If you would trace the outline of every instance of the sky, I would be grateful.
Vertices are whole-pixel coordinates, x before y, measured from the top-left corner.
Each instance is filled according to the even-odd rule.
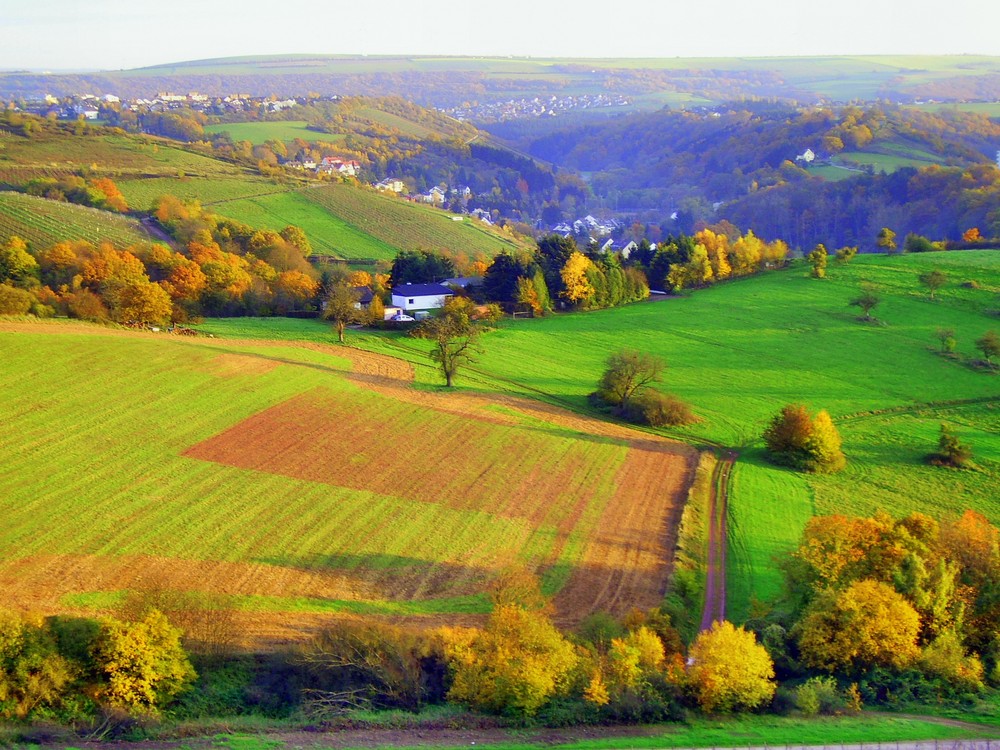
[[[0,0],[0,70],[114,70],[217,57],[298,53],[317,54],[381,54],[566,57],[714,57],[882,54],[1000,54],[1000,3],[995,0],[824,0],[611,0],[501,0],[475,3],[426,0],[77,0]]]

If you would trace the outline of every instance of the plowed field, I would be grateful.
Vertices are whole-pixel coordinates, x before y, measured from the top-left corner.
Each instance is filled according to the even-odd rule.
[[[679,506],[691,468],[687,448],[524,399],[415,390],[410,366],[398,360],[334,346],[277,342],[243,342],[116,331],[83,325],[0,323],[0,407],[7,429],[0,434],[0,605],[45,612],[113,610],[132,592],[148,589],[208,597],[205,608],[227,607],[247,641],[296,638],[332,617],[359,615],[434,622],[472,622],[489,609],[483,591],[500,569],[517,562],[539,571],[565,625],[599,608],[617,613],[657,604],[666,583]]]

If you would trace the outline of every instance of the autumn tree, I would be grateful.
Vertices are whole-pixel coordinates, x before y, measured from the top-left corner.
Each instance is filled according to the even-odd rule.
[[[920,629],[920,618],[914,607],[888,584],[871,580],[860,580],[840,591],[829,590],[816,597],[795,630],[803,660],[808,666],[832,672],[854,673],[875,666],[901,669],[912,663],[919,654],[917,640]]]
[[[576,305],[586,305],[594,296],[595,290],[588,277],[587,272],[593,265],[592,261],[579,251],[575,251],[570,256],[561,270],[560,275],[562,286],[561,296],[570,303]]]
[[[281,230],[279,234],[287,243],[297,248],[303,255],[307,256],[312,254],[312,246],[305,233],[300,227],[292,225],[288,225]]]
[[[889,255],[893,254],[897,250],[896,233],[887,227],[883,227],[879,232],[876,239],[876,246],[882,249]]]
[[[688,688],[703,710],[710,713],[728,712],[753,709],[771,700],[776,689],[773,664],[767,650],[757,642],[753,633],[727,622],[714,622],[710,630],[699,633],[690,650],[687,677]]]
[[[38,712],[52,711],[60,706],[78,672],[77,668],[58,651],[56,639],[47,624],[38,617],[25,617],[13,612],[0,610],[0,717],[8,719],[25,719]]]
[[[847,263],[854,259],[858,252],[858,247],[854,246],[844,246],[835,251],[835,258],[838,263]]]
[[[28,252],[27,245],[20,237],[12,236],[0,247],[0,283],[8,283],[12,286],[23,288],[29,288],[38,284],[38,264],[34,257]]]
[[[29,313],[35,301],[35,299],[31,293],[23,289],[18,288],[6,283],[0,283],[0,315],[25,315]]]
[[[846,464],[841,445],[841,439],[828,413],[822,409],[813,419],[803,404],[785,405],[771,421],[762,435],[772,461],[814,473],[831,473],[841,470]]]
[[[992,358],[1000,355],[1000,336],[995,331],[991,330],[975,341],[975,345],[982,353],[988,365],[992,366]]]
[[[161,612],[153,610],[141,621],[129,623],[107,620],[102,622],[98,636],[92,647],[93,658],[102,677],[101,698],[113,706],[154,713],[192,685],[197,676],[180,643],[181,632],[172,626]]]
[[[653,355],[629,349],[622,349],[610,355],[606,361],[606,367],[599,384],[598,392],[603,400],[622,409],[626,410],[631,399],[640,394],[652,384],[662,381],[662,374],[665,367],[663,360]]]
[[[828,253],[826,248],[823,244],[819,244],[807,255],[807,259],[811,267],[811,274],[813,278],[824,278],[826,274],[826,269],[828,262]]]
[[[931,271],[923,273],[919,275],[919,280],[929,291],[931,301],[935,298],[935,292],[947,283],[948,277],[946,273],[936,269]]]
[[[411,335],[432,341],[431,359],[438,364],[445,379],[447,387],[452,387],[454,378],[458,370],[463,364],[474,361],[474,355],[480,351],[478,340],[481,330],[479,325],[474,320],[474,304],[467,298],[455,296],[447,299],[443,308],[437,316],[427,318],[414,329]]]
[[[360,307],[360,293],[345,281],[333,284],[327,297],[323,314],[323,318],[333,322],[340,343],[345,343],[344,333],[347,326],[362,321],[363,313]]]
[[[850,306],[855,306],[860,308],[864,314],[864,320],[869,321],[874,320],[870,312],[881,303],[881,296],[878,291],[877,287],[869,283],[863,283],[860,288],[859,292],[849,303]]]
[[[975,243],[981,240],[980,230],[976,227],[968,228],[963,234],[962,237],[963,242],[970,243]]]
[[[568,688],[570,672],[578,660],[574,648],[552,624],[543,612],[527,610],[515,605],[501,605],[494,609],[485,630],[471,633],[468,638],[446,637],[445,653],[453,676],[452,686],[448,694],[450,700],[478,709],[511,715],[532,715],[554,695]]]

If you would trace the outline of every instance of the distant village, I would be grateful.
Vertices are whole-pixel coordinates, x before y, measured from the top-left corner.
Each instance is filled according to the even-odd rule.
[[[123,100],[114,94],[96,95],[86,94],[64,97],[46,96],[38,99],[19,102],[16,108],[40,116],[71,120],[98,121],[110,110],[161,112],[184,109],[201,112],[209,116],[274,113],[315,102],[315,98],[300,97],[283,99],[236,94],[216,98],[195,92],[184,94],[161,92],[155,98]],[[549,116],[577,109],[626,106],[631,103],[626,96],[594,94],[589,95],[509,100],[440,111],[460,119],[507,119]],[[468,186],[435,185],[425,192],[410,192],[404,180],[395,176],[369,183],[377,191],[451,211],[457,221],[467,215],[487,225],[494,225],[500,218],[497,213],[478,208],[468,209],[468,203],[475,195]],[[599,219],[588,215],[578,219],[549,226],[538,224],[535,229],[567,237],[572,236],[584,245],[597,245],[603,252],[616,251],[627,257],[635,242],[616,242],[610,238],[621,233],[622,224],[615,219]],[[304,153],[298,157],[280,162],[283,167],[324,177],[338,176],[364,180],[362,166],[358,161],[329,155],[317,161]],[[337,101],[340,96],[329,96],[323,100]]]
[[[576,96],[572,95],[513,99],[504,101],[470,104],[452,108],[440,109],[443,113],[462,121],[471,120],[482,122],[494,122],[528,118],[551,117],[576,110],[603,108],[622,107],[631,105],[632,101],[628,96],[613,94],[585,94]]]

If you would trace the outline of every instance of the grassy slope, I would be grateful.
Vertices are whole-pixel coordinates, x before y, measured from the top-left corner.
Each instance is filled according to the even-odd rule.
[[[922,403],[1000,396],[1000,376],[986,374],[934,353],[936,327],[955,328],[962,356],[975,357],[973,340],[1000,323],[988,314],[1000,289],[1000,253],[983,251],[895,257],[866,256],[847,266],[831,266],[828,280],[810,280],[803,267],[703,290],[687,297],[611,310],[515,322],[488,337],[476,372],[466,376],[478,384],[555,399],[583,410],[608,353],[624,345],[660,355],[669,363],[663,388],[688,400],[706,421],[677,434],[746,447],[734,475],[729,595],[733,614],[745,617],[753,598],[767,600],[777,594],[780,579],[772,556],[794,545],[806,520],[814,513],[870,513],[881,507],[897,515],[918,509],[935,516],[973,507],[1000,523],[1000,512],[993,501],[1000,476],[997,404],[978,404],[946,409],[919,408]],[[759,450],[758,435],[777,408],[788,402],[804,402],[813,409],[827,408],[839,423],[849,461],[848,470],[832,477],[808,477],[767,465]],[[921,458],[936,445],[938,425],[947,421],[974,447],[981,472],[953,472],[922,465]],[[848,303],[862,279],[881,284],[886,301],[874,312],[886,325],[863,324]],[[917,283],[917,274],[934,267],[949,272],[951,281],[932,303]],[[359,337],[360,345],[394,352],[393,338]],[[900,408],[905,412],[867,418],[862,412]],[[959,283],[977,278],[982,289],[964,289]],[[422,342],[403,340],[398,343],[417,348]]]
[[[96,244],[106,240],[121,247],[149,240],[138,221],[134,219],[103,211],[16,193],[0,192],[0,243],[4,242],[12,235],[19,236],[34,247],[45,247],[63,240],[86,240]]]
[[[207,566],[226,563],[263,565],[254,578],[304,570],[324,575],[427,577],[435,593],[389,601],[370,594],[309,596],[233,595],[232,606],[262,612],[346,612],[412,614],[485,610],[486,600],[468,589],[468,583],[518,558],[534,564],[547,557],[568,510],[554,499],[543,523],[534,528],[524,519],[437,504],[437,495],[414,496],[412,487],[392,496],[238,468],[185,457],[183,451],[269,407],[320,387],[392,424],[431,425],[463,418],[392,400],[346,381],[344,361],[316,351],[221,340],[178,340],[164,336],[124,337],[61,331],[54,322],[36,332],[0,333],[0,411],[6,418],[0,438],[0,578],[5,567],[41,555],[149,556]],[[581,466],[615,464],[625,449],[609,441],[580,440],[564,429],[550,431],[480,422],[476,426],[478,450],[500,450],[507,461],[521,455],[508,449],[511,442],[531,446],[530,462],[581,461]],[[587,511],[573,520],[568,542],[554,560],[556,567],[571,567],[610,492],[613,470],[598,482]],[[71,606],[108,606],[121,592],[85,589],[62,601]],[[447,570],[469,570],[458,591],[441,584]],[[330,329],[312,328],[311,336],[331,341]],[[243,354],[236,369],[224,358]],[[441,480],[454,481],[454,470]],[[199,580],[196,566],[189,580]]]
[[[205,126],[205,132],[212,134],[227,131],[235,142],[248,141],[255,145],[260,145],[269,140],[277,140],[287,142],[300,138],[307,141],[318,140],[329,140],[329,136],[323,137],[318,132],[308,130],[306,121],[278,121],[270,122],[226,123]]]
[[[453,214],[393,198],[348,184],[331,184],[297,191],[213,203],[213,210],[220,214],[256,226],[279,230],[291,223],[303,228],[317,252],[347,259],[370,258],[391,260],[399,250],[418,248],[444,250],[491,257],[503,250],[516,248],[515,242],[473,220],[453,221]]]

